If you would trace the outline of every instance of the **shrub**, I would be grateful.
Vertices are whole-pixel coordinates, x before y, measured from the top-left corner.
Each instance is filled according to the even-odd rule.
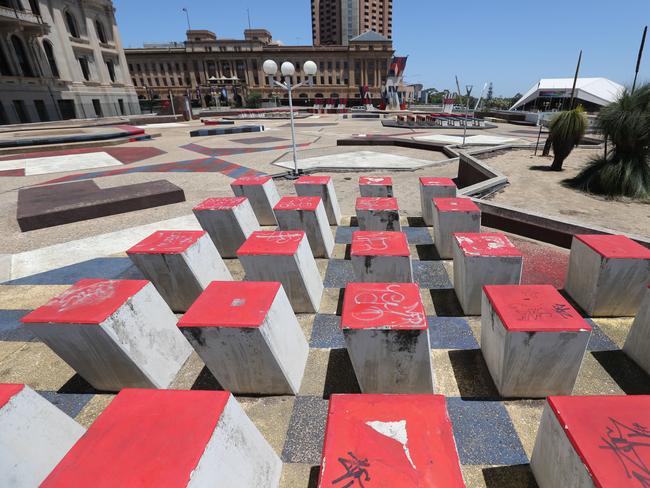
[[[562,170],[562,166],[564,161],[569,155],[573,149],[580,141],[584,135],[587,125],[587,119],[582,107],[578,106],[577,108],[559,113],[552,119],[549,125],[549,136],[553,149],[554,159],[550,169],[558,171]]]

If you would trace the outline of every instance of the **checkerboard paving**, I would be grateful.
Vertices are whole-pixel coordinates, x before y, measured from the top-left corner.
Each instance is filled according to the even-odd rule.
[[[434,248],[431,230],[416,219],[402,219],[413,257],[415,280],[419,285],[429,324],[436,393],[445,394],[465,481],[469,487],[515,487],[536,486],[528,465],[542,412],[543,400],[507,400],[499,397],[480,352],[480,317],[463,317],[453,289],[453,262],[439,260]],[[299,322],[311,348],[299,396],[238,397],[244,409],[284,462],[282,488],[316,487],[329,398],[332,393],[359,393],[359,389],[339,326],[344,287],[353,277],[348,248],[356,219],[347,217],[341,226],[333,229],[337,240],[332,260],[317,259],[317,263],[326,287],[318,314],[298,314]],[[96,391],[46,346],[20,327],[20,318],[81,278],[133,279],[143,277],[124,254],[87,261],[0,284],[0,382],[26,383],[81,424],[89,426],[115,395]],[[647,375],[620,351],[633,318],[590,319],[594,330],[574,391],[574,395],[620,394],[649,394],[650,386]],[[513,236],[512,240],[524,253],[523,283],[549,283],[561,288],[569,251]],[[171,386],[182,389],[216,389],[220,386],[194,352]],[[244,279],[243,270],[237,259],[225,260],[235,280]]]

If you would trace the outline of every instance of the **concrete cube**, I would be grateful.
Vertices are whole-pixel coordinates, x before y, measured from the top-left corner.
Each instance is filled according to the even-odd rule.
[[[320,473],[320,487],[354,486],[355,478],[362,481],[364,486],[398,487],[432,487],[465,488],[457,450],[444,395],[334,394],[330,400]]]
[[[433,205],[432,200],[435,198],[455,198],[457,193],[457,188],[454,182],[450,178],[428,177],[420,177],[419,180],[422,215],[425,224],[429,226],[433,224]]]
[[[208,198],[192,209],[194,214],[201,226],[209,235],[222,258],[235,258],[237,250],[253,232],[261,229],[248,199],[244,197],[221,197],[219,198]]]
[[[444,259],[452,259],[454,254],[454,233],[471,232],[480,232],[481,218],[480,208],[471,199],[465,198],[435,198],[432,200],[434,241],[439,256]]]
[[[328,176],[308,176],[300,176],[294,183],[295,190],[298,196],[318,196],[322,199],[330,226],[339,225],[341,220],[341,213],[334,186],[332,177]]]
[[[565,290],[578,305],[590,316],[633,316],[637,313],[647,285],[650,281],[650,249],[643,246],[622,235],[575,235],[572,242],[569,265],[565,286]]]
[[[192,349],[176,326],[176,317],[150,282],[143,280],[118,280],[84,279],[23,318],[24,327],[38,337],[97,390],[116,391],[129,387],[167,388],[190,354]]]
[[[539,488],[577,487],[647,487],[650,477],[646,456],[649,434],[647,428],[650,423],[650,396],[643,395],[617,396],[550,396],[545,404],[531,459],[530,466]]]
[[[157,231],[126,251],[126,253],[147,279],[151,281],[173,311],[180,312],[186,311],[212,280],[233,280],[231,275],[212,241],[205,231]]]
[[[406,234],[398,232],[355,231],[352,235],[352,241],[350,254],[356,280],[360,282],[413,282],[413,276],[412,263]]]
[[[309,347],[280,282],[237,282],[212,282],[199,298],[178,323],[181,330],[220,384],[227,390],[242,394],[293,395],[298,393],[306,364]]]
[[[0,487],[31,488],[39,485],[84,433],[85,429],[53,404],[24,384],[0,384]]]
[[[347,348],[362,393],[433,393],[433,380],[428,325],[418,286],[411,283],[349,283],[345,290],[341,325]]]
[[[358,197],[356,201],[355,207],[358,224],[360,230],[375,231],[400,231],[401,227],[399,219],[399,208],[396,198]]]
[[[644,298],[637,314],[633,322],[622,350],[650,375],[650,286],[645,289]]]
[[[255,214],[260,225],[267,226],[276,226],[277,224],[273,208],[280,199],[279,193],[271,176],[259,176],[255,177],[240,177],[230,184],[235,196],[244,196],[248,198]]]
[[[316,196],[299,197],[285,196],[275,205],[274,209],[280,230],[301,230],[305,232],[314,257],[330,258],[334,248],[334,237],[328,222],[324,207],[321,198]]]
[[[360,176],[358,181],[359,183],[360,195],[363,197],[393,197],[392,177],[376,176]]]
[[[216,486],[245,488],[278,487],[282,468],[281,461],[230,392],[222,391],[141,390],[127,389],[119,393],[41,485],[44,488],[95,487],[156,487],[175,488]]]
[[[544,397],[550,395],[571,393],[578,374],[591,332],[591,327],[551,285],[485,285],[484,289],[481,323],[481,350],[493,380],[501,396],[508,397]]]
[[[465,315],[481,315],[482,286],[492,284],[520,284],[523,259],[523,255],[511,242],[505,235],[497,233],[454,233],[454,255],[453,262],[454,288]]]
[[[282,285],[295,312],[314,313],[318,311],[323,291],[323,282],[310,248],[304,231],[257,231],[252,234],[237,252],[238,256],[246,274],[246,280],[253,281],[279,281]]]

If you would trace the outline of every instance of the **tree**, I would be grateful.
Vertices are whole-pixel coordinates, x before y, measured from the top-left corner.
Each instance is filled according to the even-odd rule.
[[[549,125],[549,136],[553,149],[554,159],[550,169],[561,172],[563,163],[573,149],[580,141],[584,135],[587,125],[587,118],[582,107],[579,106],[575,109],[561,112],[554,116]]]
[[[246,102],[248,108],[258,108],[261,106],[262,94],[259,92],[253,91],[248,94]]]

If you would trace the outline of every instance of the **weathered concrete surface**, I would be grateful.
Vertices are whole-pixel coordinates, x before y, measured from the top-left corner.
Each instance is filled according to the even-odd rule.
[[[353,233],[350,255],[356,281],[362,282],[413,282],[413,276],[412,263],[407,239],[405,234],[401,232],[387,232],[357,231]]]
[[[622,350],[629,356],[650,375],[650,286],[646,288],[642,304],[633,322]]]
[[[330,226],[335,226],[339,225],[341,220],[341,213],[339,203],[336,194],[332,177],[328,176],[301,176],[294,184],[295,191],[298,196],[318,196],[322,199]]]
[[[314,257],[325,258],[331,258],[335,242],[321,198],[316,196],[312,197],[293,197],[289,196],[281,198],[274,208],[276,217],[280,230],[301,230],[305,232]]]
[[[360,195],[363,197],[393,197],[392,177],[374,176],[359,176],[359,185]]]
[[[375,231],[400,231],[401,227],[399,219],[399,210],[396,198],[372,197],[361,197],[356,200],[355,208],[358,224],[360,230]]]
[[[257,177],[244,177],[236,179],[231,185],[232,190],[236,196],[244,196],[248,198],[255,214],[260,225],[277,225],[273,209],[280,199],[280,197],[272,177],[268,176],[261,176]]]
[[[433,207],[432,198],[452,198],[456,197],[457,188],[454,182],[449,178],[423,177],[419,177],[420,196],[422,215],[425,224],[429,226],[433,225]]]
[[[440,257],[444,259],[452,259],[454,254],[453,248],[454,240],[453,234],[463,232],[472,232],[476,233],[480,232],[481,218],[480,210],[470,199],[462,198],[437,198],[432,200],[434,243]]]

